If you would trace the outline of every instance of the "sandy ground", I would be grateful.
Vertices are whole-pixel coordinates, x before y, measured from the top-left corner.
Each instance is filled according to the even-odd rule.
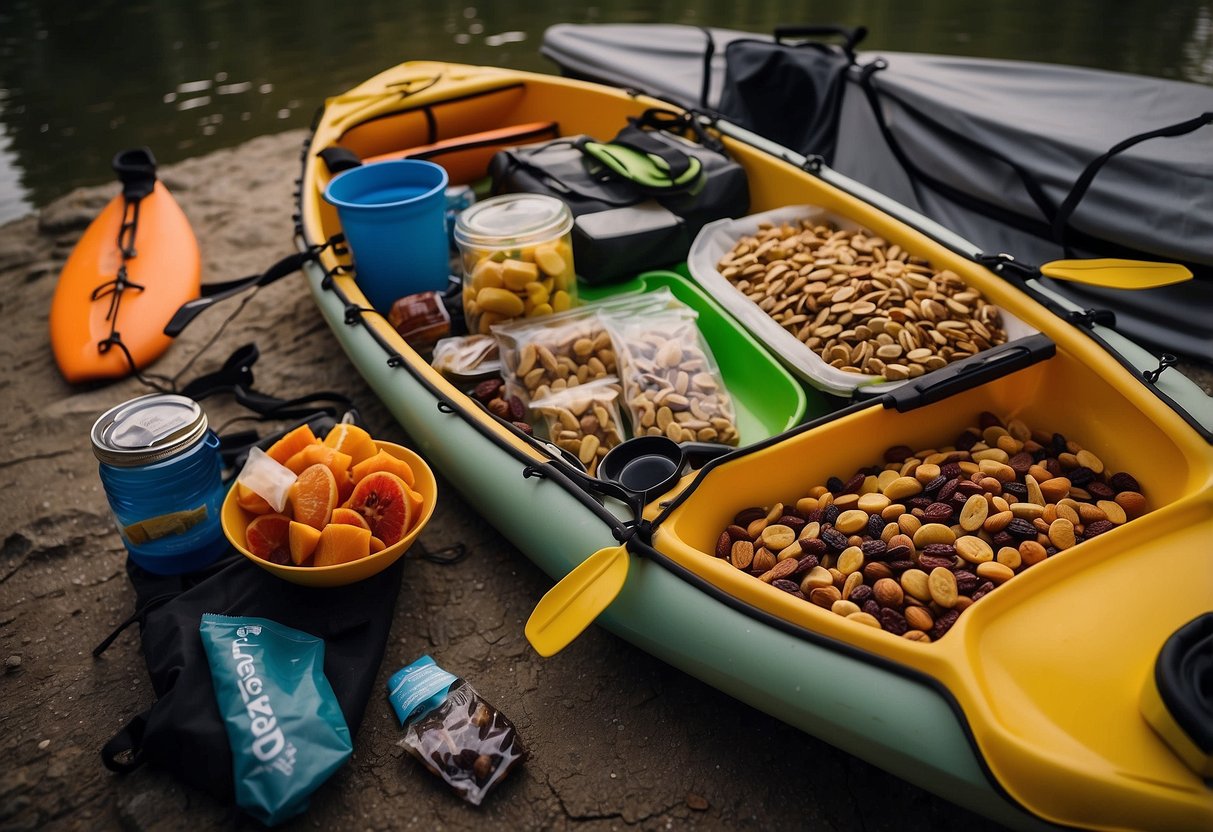
[[[455,566],[408,562],[389,644],[351,761],[318,792],[308,813],[284,828],[509,828],[580,829],[759,828],[971,830],[991,827],[988,822],[729,698],[595,627],[554,660],[537,658],[522,636],[522,623],[551,582],[445,487],[441,506],[422,539],[431,549],[462,541],[473,555]],[[39,214],[0,228],[0,361],[8,368],[0,381],[0,503],[0,656],[6,660],[0,679],[0,828],[161,829],[258,828],[253,822],[234,820],[227,808],[151,769],[120,777],[103,769],[97,751],[111,734],[153,700],[134,630],[129,631],[98,661],[89,651],[132,611],[134,598],[123,568],[125,553],[111,522],[87,436],[93,419],[107,408],[146,391],[134,380],[89,388],[68,386],[58,375],[47,340],[46,317],[58,270],[85,225],[115,190],[110,186],[74,192]],[[532,754],[529,763],[478,810],[465,806],[395,746],[400,734],[382,690],[389,673],[425,652],[467,679],[515,721]],[[207,280],[225,280],[258,271],[290,250],[290,196],[302,132],[265,138],[161,171],[198,232]],[[317,311],[294,277],[271,287],[255,298],[190,372],[213,370],[237,345],[256,340],[263,354],[255,369],[259,389],[285,395],[316,389],[338,389],[358,402],[374,435],[408,444],[408,438],[381,407],[331,340]],[[218,309],[201,318],[154,368],[169,374],[179,371],[225,316]],[[213,424],[239,414],[238,410],[207,402]]]

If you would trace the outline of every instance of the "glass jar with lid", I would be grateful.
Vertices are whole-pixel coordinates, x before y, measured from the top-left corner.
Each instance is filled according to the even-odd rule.
[[[576,301],[576,284],[571,240],[572,216],[566,204],[554,197],[532,194],[506,194],[477,203],[460,214],[454,232],[463,263],[463,304],[469,332],[487,335],[493,324],[520,317],[536,317],[569,309]]]

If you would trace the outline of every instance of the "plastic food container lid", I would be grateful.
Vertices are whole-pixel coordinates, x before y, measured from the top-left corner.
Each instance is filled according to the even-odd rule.
[[[500,248],[542,243],[558,238],[569,232],[572,226],[572,215],[565,203],[554,197],[531,194],[506,194],[477,203],[460,213],[454,232],[455,239],[462,246]]]
[[[208,421],[205,413],[197,402],[185,396],[155,393],[133,399],[108,410],[94,424],[90,433],[94,454],[101,462],[120,467],[131,467],[162,461],[191,447],[204,436],[208,428]]]

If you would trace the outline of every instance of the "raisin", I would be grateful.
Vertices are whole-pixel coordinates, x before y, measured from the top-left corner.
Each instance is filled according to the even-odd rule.
[[[1004,530],[1012,536],[1021,539],[1035,539],[1037,532],[1034,524],[1022,518],[1013,518]]]
[[[828,524],[834,524],[842,511],[835,505],[832,504],[824,510],[822,517],[822,522]]]
[[[1110,478],[1109,483],[1116,493],[1126,491],[1141,492],[1140,486],[1135,478],[1127,472],[1120,472],[1115,474]]]
[[[905,445],[891,446],[884,454],[884,459],[886,463],[895,464],[901,464],[913,456],[913,449]],[[1136,489],[1126,489],[1129,490],[1138,490]]]
[[[862,608],[864,603],[872,598],[873,591],[871,587],[865,584],[860,584],[853,589],[850,594],[848,599],[858,605]]]
[[[867,535],[874,538],[881,538],[886,522],[880,514],[873,514],[869,516],[866,528]]]
[[[827,490],[836,495],[839,494],[844,487],[845,483],[837,476],[832,476],[827,479],[826,486]]]
[[[926,483],[923,487],[924,492],[929,493],[935,493],[947,483],[949,478],[941,473]]]
[[[836,554],[841,552],[848,547],[849,543],[846,535],[840,532],[831,526],[822,528],[819,539],[823,540],[828,549]]]
[[[887,544],[882,540],[877,539],[863,542],[860,547],[864,557],[865,561],[877,560],[881,560],[886,557],[888,549]]]
[[[883,629],[895,635],[903,635],[909,628],[904,616],[899,611],[886,607],[880,609],[878,617]]]

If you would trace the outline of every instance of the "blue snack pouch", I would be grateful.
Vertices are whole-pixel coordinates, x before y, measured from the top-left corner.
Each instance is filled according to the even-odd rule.
[[[487,794],[526,758],[526,752],[510,720],[484,699],[465,681],[442,669],[427,655],[396,672],[388,682],[389,699],[401,723],[406,726],[404,738],[398,743],[433,773],[443,778],[454,792],[473,805],[479,805]]]
[[[207,613],[201,617],[200,632],[210,668],[218,706],[224,720],[232,754],[236,804],[267,825],[274,825],[305,810],[311,795],[353,752],[349,729],[323,670],[324,642],[320,639],[264,618],[226,616]]]

